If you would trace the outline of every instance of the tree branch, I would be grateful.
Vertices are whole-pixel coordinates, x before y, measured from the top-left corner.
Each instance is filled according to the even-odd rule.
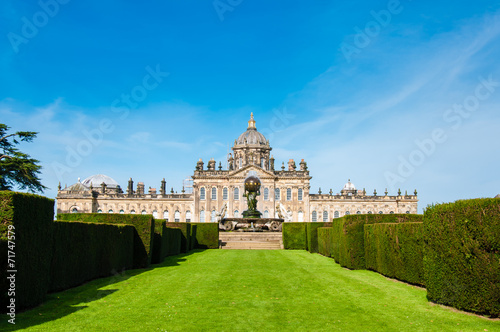
[[[18,133],[13,133],[15,134],[10,134],[5,136],[1,138],[0,137],[0,142],[1,142],[7,138],[10,137],[18,135]]]

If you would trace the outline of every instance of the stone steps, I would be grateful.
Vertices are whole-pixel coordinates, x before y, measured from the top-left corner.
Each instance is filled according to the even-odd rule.
[[[219,236],[220,249],[254,250],[276,250],[283,249],[282,237],[282,233],[275,232],[271,233],[256,233],[233,232],[229,233],[220,233]]]

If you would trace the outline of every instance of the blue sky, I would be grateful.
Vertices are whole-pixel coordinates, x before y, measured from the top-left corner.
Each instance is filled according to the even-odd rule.
[[[176,192],[181,190],[183,179],[193,173],[197,159],[224,161],[230,146],[245,128],[251,111],[255,114],[258,129],[270,140],[277,162],[306,159],[313,177],[311,191],[339,191],[348,179],[371,194],[375,188],[378,193],[419,190],[419,211],[429,204],[476,197],[490,197],[500,193],[498,166],[500,162],[500,3],[493,1],[456,2],[446,1],[274,1],[223,0],[209,1],[99,1],[55,0],[22,2],[5,0],[0,5],[0,121],[15,129],[40,132],[34,143],[22,144],[21,149],[41,161],[43,183],[50,188],[45,194],[55,198],[58,182],[70,185],[93,174],[106,173],[125,187],[129,177],[158,189],[162,177]]]

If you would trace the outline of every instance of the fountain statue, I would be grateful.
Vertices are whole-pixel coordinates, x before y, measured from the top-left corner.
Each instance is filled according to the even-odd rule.
[[[260,194],[261,181],[255,176],[250,176],[245,180],[244,184],[244,188],[245,192],[244,195],[247,199],[248,210],[243,212],[243,218],[261,218],[262,213],[257,210],[257,198]]]
[[[261,232],[265,229],[274,232],[281,232],[284,219],[283,217],[277,218],[261,218],[262,213],[257,210],[257,198],[260,194],[261,182],[257,176],[249,176],[244,182],[244,195],[247,199],[248,210],[244,211],[242,214],[243,218],[231,217],[225,217],[227,210],[227,205],[225,204],[217,218],[219,222],[219,229],[226,231]],[[283,206],[281,210],[285,210]],[[291,217],[287,215],[288,219]],[[279,212],[279,206],[277,211]]]

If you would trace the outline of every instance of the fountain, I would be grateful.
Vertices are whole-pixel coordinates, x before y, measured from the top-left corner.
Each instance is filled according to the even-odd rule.
[[[244,183],[244,195],[247,199],[248,210],[244,211],[242,214],[243,218],[225,218],[222,214],[219,225],[219,228],[226,231],[238,230],[257,232],[261,232],[265,229],[272,231],[281,231],[283,219],[265,218],[261,218],[262,213],[257,210],[257,198],[260,194],[261,182],[259,178],[255,176],[249,176]]]

